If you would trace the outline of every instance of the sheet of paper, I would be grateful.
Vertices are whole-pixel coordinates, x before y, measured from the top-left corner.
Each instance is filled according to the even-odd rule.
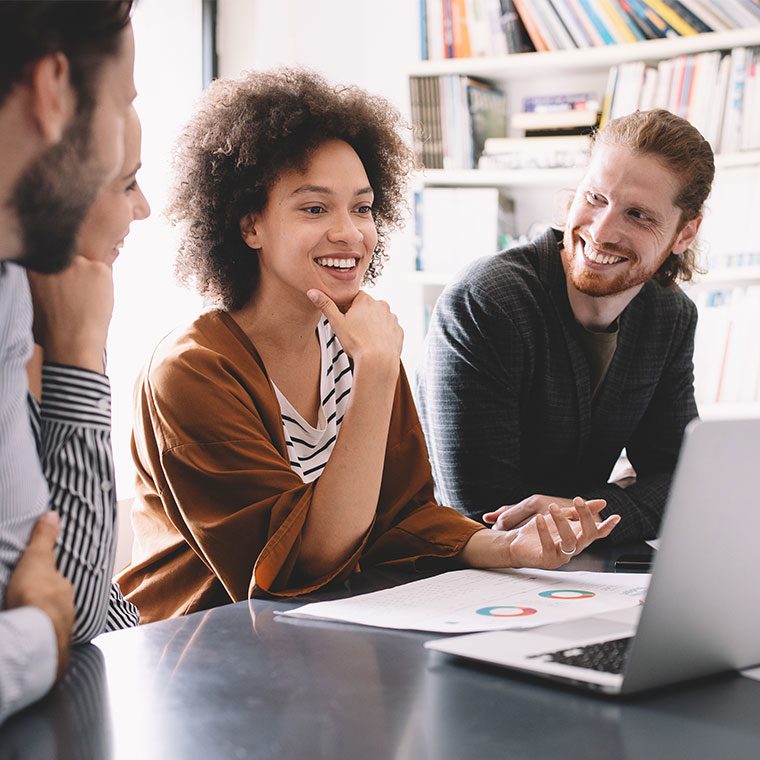
[[[453,633],[525,628],[574,619],[640,604],[648,586],[649,576],[638,573],[631,574],[521,570],[500,571],[471,569],[450,572],[389,589],[335,601],[314,603],[282,613],[286,617],[318,618],[388,628]]]
[[[657,539],[653,539],[645,542],[647,543],[647,544],[655,550],[659,550],[660,539],[658,537]]]
[[[756,667],[754,668],[748,669],[741,671],[742,675],[749,678],[760,681],[760,667]]]

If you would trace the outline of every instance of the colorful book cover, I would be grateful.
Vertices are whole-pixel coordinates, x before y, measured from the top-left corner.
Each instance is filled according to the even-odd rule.
[[[632,43],[638,40],[636,36],[631,30],[624,20],[620,12],[612,0],[597,0],[603,11],[610,20],[613,32],[613,36],[621,43]]]
[[[451,8],[452,32],[454,55],[455,58],[470,58],[472,53],[471,48],[470,35],[465,0],[449,0]]]
[[[635,16],[628,14],[619,0],[609,0],[625,23],[627,25],[638,41],[644,41],[651,38],[641,26],[640,26]]]
[[[588,17],[597,29],[605,45],[611,44],[615,44],[616,40],[610,32],[602,18],[597,12],[596,7],[592,4],[592,0],[579,0]]]
[[[708,33],[715,30],[682,3],[677,0],[661,0],[666,5],[675,13],[699,33]]]
[[[531,11],[528,0],[513,0],[515,8],[523,23],[536,51],[547,51],[551,48],[544,39],[537,25]]]
[[[576,13],[569,0],[550,0],[552,6],[577,47],[582,48],[593,46],[593,41],[587,33],[579,18],[576,17]]]
[[[660,32],[662,37],[671,36],[680,36],[678,32],[672,27],[657,13],[642,0],[628,0],[631,5],[639,16],[647,18],[651,24],[657,28]]]
[[[697,30],[689,24],[680,16],[670,8],[661,0],[641,0],[653,10],[680,35],[685,36],[696,34]]]
[[[441,0],[443,11],[443,40],[444,56],[447,58],[454,58],[454,53],[453,23],[452,18],[451,0]]]
[[[513,0],[499,0],[501,11],[501,23],[504,33],[509,53],[535,52],[536,48],[529,35],[523,21],[518,13]]]
[[[561,23],[558,20],[554,11],[547,0],[530,0],[531,10],[534,21],[545,41],[551,50],[561,50],[573,48],[575,47]]]
[[[716,12],[713,4],[708,0],[680,0],[681,4],[707,24],[715,31],[723,31],[732,28],[730,24]]]
[[[585,29],[588,37],[591,41],[591,46],[601,46],[605,44],[599,31],[583,8],[579,0],[567,0],[568,6],[569,4]]]
[[[663,24],[661,25],[655,24],[652,20],[634,0],[619,0],[621,7],[638,25],[649,39],[664,38],[666,34],[667,27]]]

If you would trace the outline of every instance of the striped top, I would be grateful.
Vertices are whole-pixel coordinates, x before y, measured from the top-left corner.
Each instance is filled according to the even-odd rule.
[[[319,411],[317,427],[311,426],[294,408],[277,387],[273,385],[280,407],[286,443],[291,467],[305,483],[312,482],[320,476],[331,454],[349,402],[353,376],[350,361],[326,318],[317,325],[317,334],[321,351],[320,392],[321,403]]]

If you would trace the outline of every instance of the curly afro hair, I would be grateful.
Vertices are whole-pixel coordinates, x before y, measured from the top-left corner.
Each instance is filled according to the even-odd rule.
[[[292,169],[304,171],[314,150],[327,141],[338,139],[350,144],[361,160],[374,192],[373,215],[379,239],[363,281],[374,283],[387,256],[384,251],[388,231],[401,225],[404,214],[406,181],[415,164],[414,155],[398,132],[405,125],[396,109],[385,99],[371,95],[357,87],[332,86],[320,75],[297,67],[265,72],[249,72],[235,80],[215,80],[201,99],[199,108],[180,135],[174,154],[174,183],[167,211],[168,220],[181,230],[176,272],[180,283],[194,286],[206,300],[227,310],[239,309],[249,301],[258,281],[258,258],[241,238],[240,221],[247,214],[265,209],[269,191],[283,172]]]

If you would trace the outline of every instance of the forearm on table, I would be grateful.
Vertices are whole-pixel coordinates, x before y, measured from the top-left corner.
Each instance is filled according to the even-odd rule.
[[[484,529],[473,534],[463,549],[459,556],[462,563],[469,567],[476,568],[502,568],[511,567],[509,547],[514,537],[514,533]]]
[[[354,375],[350,406],[346,414],[329,460],[315,487],[311,505],[304,528],[299,561],[304,572],[315,577],[325,573],[349,556],[372,525],[377,508],[398,371],[390,372],[384,368],[365,367],[356,365]]]

